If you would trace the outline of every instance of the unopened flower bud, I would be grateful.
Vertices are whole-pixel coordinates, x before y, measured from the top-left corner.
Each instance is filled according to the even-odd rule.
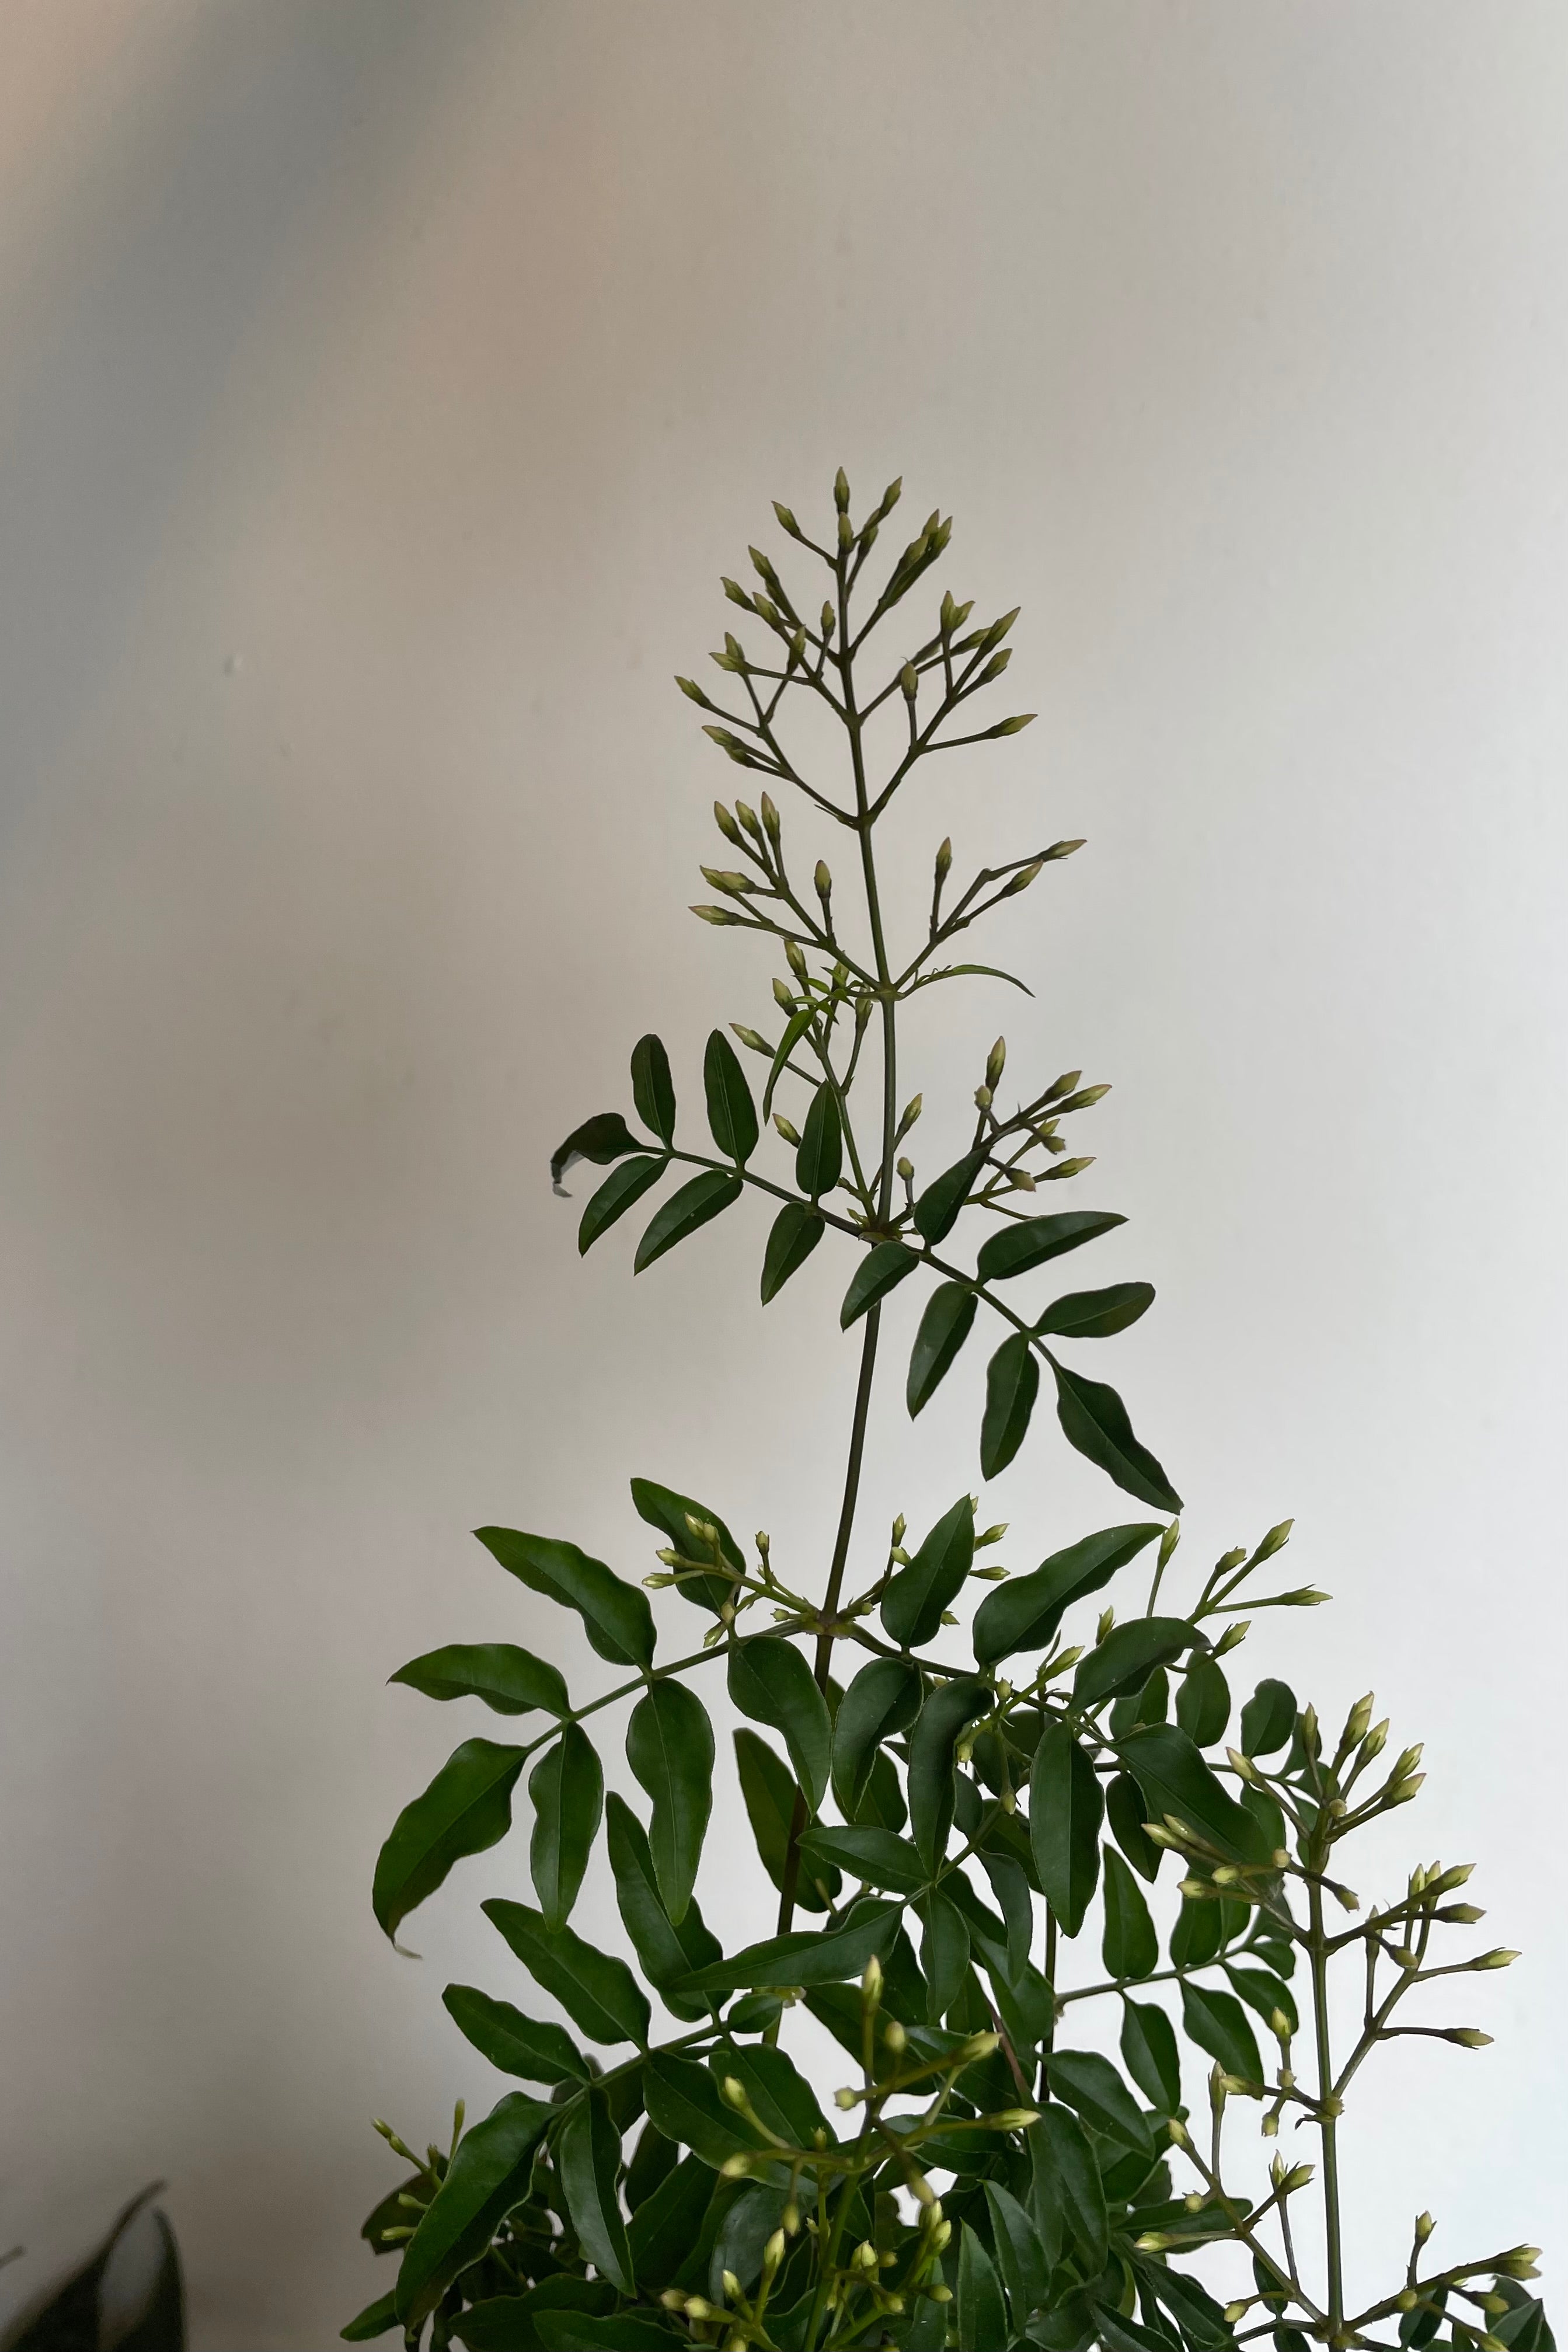
[[[1424,2211],[1416,2217],[1414,2226],[1414,2238],[1417,2245],[1425,2244],[1433,2233],[1436,2225],[1433,2215],[1428,2211]]]
[[[992,1089],[987,1086],[982,1085],[975,1089],[973,1099],[977,1109],[985,1110],[990,1108],[992,1102]]]
[[[792,1147],[798,1147],[801,1140],[800,1134],[792,1122],[782,1113],[774,1112],[773,1116],[775,1129],[784,1140]]]
[[[994,1088],[1000,1081],[1005,1066],[1006,1055],[1006,1045],[1005,1037],[997,1037],[987,1058],[985,1076],[987,1085]]]
[[[825,908],[830,898],[833,886],[831,873],[825,861],[819,858],[815,868],[814,884],[817,894]]]
[[[906,2029],[897,2018],[889,2018],[883,2029],[883,2040],[887,2049],[896,2056],[901,2053],[907,2043]]]
[[[936,854],[934,864],[935,878],[939,884],[944,880],[951,868],[952,861],[952,850],[951,838],[944,838]]]
[[[900,673],[900,681],[901,691],[908,701],[913,704],[918,692],[919,679],[912,664],[906,660]]]

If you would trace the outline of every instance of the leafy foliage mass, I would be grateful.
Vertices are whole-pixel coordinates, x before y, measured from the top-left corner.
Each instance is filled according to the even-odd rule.
[[[1417,1749],[1387,1759],[1370,1696],[1331,1734],[1281,1679],[1263,1678],[1236,1712],[1229,1664],[1256,1614],[1326,1597],[1275,1581],[1287,1521],[1176,1592],[1180,1498],[1116,1391],[1086,1366],[1152,1302],[1145,1281],[1061,1289],[1064,1260],[1124,1221],[1038,1198],[1089,1168],[1066,1132],[1106,1091],[1070,1070],[1007,1108],[1001,1039],[987,1056],[966,1144],[950,1165],[916,1171],[912,1140],[923,1099],[900,1097],[900,1020],[924,990],[994,968],[953,960],[960,937],[1081,845],[1062,839],[954,883],[944,840],[915,943],[892,948],[879,885],[878,829],[918,761],[1020,731],[1026,717],[974,723],[969,707],[1006,668],[1012,613],[984,625],[945,593],[928,634],[871,684],[878,648],[949,542],[934,513],[880,578],[871,558],[900,486],[857,525],[842,473],[821,542],[778,507],[782,529],[826,573],[820,614],[753,548],[756,588],[723,585],[761,636],[716,652],[730,705],[681,679],[721,751],[849,836],[852,919],[824,859],[800,882],[772,790],[714,812],[735,864],[707,868],[706,923],[762,935],[781,950],[769,1033],[734,1024],[761,1087],[718,1030],[701,1065],[708,1142],[682,1125],[665,1046],[645,1035],[631,1055],[631,1108],[584,1120],[553,1157],[609,1169],[581,1214],[582,1251],[663,1186],[634,1253],[639,1273],[751,1194],[773,1207],[760,1277],[765,1305],[831,1234],[847,1263],[839,1321],[860,1350],[842,1499],[820,1586],[738,1540],[712,1506],[637,1477],[631,1500],[658,1545],[651,1576],[709,1622],[689,1654],[658,1661],[647,1593],[568,1540],[491,1526],[479,1535],[502,1571],[580,1619],[608,1687],[574,1696],[554,1666],[506,1642],[451,1647],[412,1661],[395,1678],[440,1701],[466,1696],[543,1727],[510,1741],[469,1738],[397,1822],[377,1864],[374,1908],[389,1937],[463,1857],[500,1840],[526,1771],[533,1900],[484,1903],[500,1941],[572,2029],[463,1984],[444,1995],[458,2031],[521,2089],[422,2158],[381,2126],[411,2169],[364,2225],[371,2245],[397,2257],[396,2284],[343,2333],[496,2352],[710,2345],[819,2352],[852,2346],[1218,2352],[1249,2341],[1548,2352],[1530,2246],[1435,2268],[1427,2215],[1366,2303],[1348,2300],[1342,2251],[1338,2142],[1351,2086],[1377,2044],[1411,2032],[1470,2048],[1487,2036],[1404,2006],[1425,1987],[1514,1957],[1438,1957],[1480,1914],[1458,1897],[1466,1869],[1418,1865],[1394,1896],[1364,1910],[1343,1877],[1345,1841],[1417,1793]],[[917,1416],[978,1333],[987,1349],[978,1470],[994,1479],[1029,1435],[1045,1386],[1063,1437],[1126,1496],[1121,1516],[1009,1576],[967,1490],[915,1541],[900,1517],[853,1589],[858,1488],[887,1301],[906,1282],[921,1294],[904,1396]],[[733,1769],[762,1863],[780,1893],[776,1934],[728,1953],[704,1919],[697,1891],[717,1755],[704,1690],[721,1664],[734,1711]],[[573,1906],[602,1834],[631,1961],[577,1933]],[[804,696],[836,723],[844,756],[837,785],[795,761],[784,722]],[[826,2101],[801,2063],[803,2014],[843,2047],[845,2084]],[[596,1745],[614,1708],[641,1806],[605,1793]],[[1236,2152],[1237,2115],[1261,2123],[1262,2152],[1303,2130],[1316,2159]],[[1339,1962],[1360,1992],[1330,2010]]]

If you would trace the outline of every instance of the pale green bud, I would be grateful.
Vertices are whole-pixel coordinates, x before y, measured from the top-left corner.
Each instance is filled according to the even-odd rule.
[[[799,1132],[784,1114],[776,1112],[773,1115],[774,1127],[783,1139],[791,1147],[798,1147],[801,1139]]]
[[[1005,1037],[998,1037],[992,1048],[987,1059],[985,1073],[986,1085],[994,1089],[1000,1081],[1005,1067],[1006,1056],[1006,1045]]]
[[[952,848],[950,836],[944,839],[940,845],[935,857],[935,877],[938,883],[943,881],[951,868],[952,861]]]
[[[814,875],[814,884],[817,894],[825,908],[830,898],[833,886],[830,870],[824,860],[818,859]]]
[[[721,802],[715,800],[713,809],[716,824],[725,838],[739,845],[742,845],[742,837],[738,824],[728,808]]]

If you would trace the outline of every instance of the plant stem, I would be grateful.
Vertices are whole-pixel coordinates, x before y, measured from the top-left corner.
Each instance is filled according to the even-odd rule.
[[[1310,1923],[1309,1948],[1310,1962],[1320,2111],[1328,2289],[1328,2315],[1332,2343],[1343,2328],[1342,2248],[1337,2155],[1337,2116],[1328,2108],[1334,2091],[1330,2034],[1328,1963],[1321,1885],[1309,1884]]]

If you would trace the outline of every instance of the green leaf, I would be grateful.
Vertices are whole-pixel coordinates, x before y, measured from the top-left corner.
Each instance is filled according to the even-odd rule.
[[[1152,2157],[1153,2146],[1148,2121],[1111,2063],[1098,2053],[1053,2050],[1045,2061],[1052,2095],[1068,2104],[1090,2128],[1142,2154]]]
[[[621,2155],[621,2140],[602,2095],[592,2095],[573,2104],[555,2144],[555,2163],[573,2227],[584,2250],[597,2271],[625,2294],[636,2293],[632,2260],[616,2185]]]
[[[1003,1912],[1006,1931],[1005,1956],[1007,1973],[1016,1979],[1026,1963],[1035,1928],[1029,1874],[1021,1861],[1008,1854],[982,1850],[978,1855]]]
[[[1158,1965],[1159,1941],[1148,1906],[1129,1867],[1121,1855],[1107,1847],[1104,1853],[1104,1926],[1102,1951],[1107,1975],[1121,1979],[1142,1979],[1151,1975]]]
[[[713,2074],[696,2062],[663,2051],[655,2053],[643,2070],[645,2097],[650,2119],[673,2141],[685,2147],[715,2168],[738,2151],[756,2149],[761,2144],[757,2134],[724,2102]]]
[[[1187,1620],[1143,1616],[1114,1627],[1101,1642],[1085,1654],[1074,1675],[1074,1703],[1087,1709],[1118,1695],[1141,1691],[1152,1673],[1168,1664],[1201,1636]]]
[[[1175,1713],[1178,1725],[1200,1748],[1211,1746],[1222,1739],[1229,1721],[1231,1701],[1228,1685],[1222,1668],[1213,1656],[1195,1656],[1188,1666],[1176,1699]]]
[[[1179,1513],[1183,1505],[1158,1461],[1136,1439],[1121,1400],[1114,1389],[1071,1371],[1049,1357],[1057,1381],[1058,1419],[1065,1435],[1075,1448],[1103,1469],[1118,1486],[1155,1508]]]
[[[1009,2190],[997,2182],[986,2181],[984,2187],[998,2266],[1011,2304],[1014,2336],[1020,2335],[1029,2315],[1046,2305],[1047,2292],[1047,2267],[1037,2231],[1029,2216]]]
[[[451,1983],[442,1994],[443,2005],[466,2038],[493,2065],[504,2073],[550,2086],[564,2082],[585,2083],[591,2078],[587,2063],[561,2026],[530,2019],[511,2005],[470,1987]]]
[[[931,1295],[924,1310],[911,1353],[906,1384],[906,1402],[910,1417],[918,1415],[942,1381],[965,1342],[973,1323],[978,1303],[977,1294],[963,1282],[943,1282]]]
[[[855,1825],[878,1827],[900,1832],[908,1822],[908,1811],[898,1772],[891,1758],[883,1751],[875,1756],[863,1794],[853,1816]]]
[[[1053,1258],[1082,1245],[1127,1221],[1117,1213],[1069,1211],[1009,1223],[986,1240],[977,1255],[977,1271],[982,1281],[988,1283],[1016,1277]]]
[[[1253,2032],[1239,2001],[1234,1995],[1186,1981],[1182,1986],[1184,2026],[1188,2038],[1218,2060],[1226,2073],[1258,2085],[1267,2080]]]
[[[694,2154],[685,2157],[633,2214],[627,2233],[635,2269],[645,2294],[668,2284],[688,2259],[717,2187],[714,2171]]]
[[[1079,1933],[1098,1879],[1103,1800],[1094,1765],[1065,1723],[1051,1722],[1042,1733],[1030,1774],[1030,1838],[1040,1885],[1065,1935],[1071,1938]]]
[[[1110,2242],[1104,2193],[1093,2154],[1078,2121],[1065,2107],[1053,2101],[1041,2112],[1039,2121],[1027,2131],[1033,2167],[1033,2204],[1047,2246],[1053,2236],[1079,2249],[1097,2272],[1105,2264]]]
[[[1163,1667],[1155,1667],[1142,1688],[1121,1696],[1112,1704],[1109,1719],[1111,1738],[1119,1738],[1140,1725],[1165,1723],[1169,1718],[1169,1677]]]
[[[1127,2070],[1153,2107],[1168,2115],[1174,2115],[1182,2105],[1179,2053],[1174,2030],[1165,2011],[1152,2004],[1124,2000],[1120,2047]]]
[[[1277,1975],[1267,1969],[1244,1968],[1228,1962],[1224,1963],[1225,1972],[1235,1991],[1272,2032],[1272,2019],[1276,2011],[1283,2013],[1293,2034],[1299,2030],[1299,2018],[1295,2000],[1289,1989]]]
[[[744,1557],[724,1521],[708,1507],[651,1480],[634,1477],[629,1483],[634,1506],[644,1521],[663,1534],[668,1544],[687,1559],[693,1556],[696,1541],[687,1522],[689,1517],[715,1528],[722,1563],[738,1576],[744,1572]],[[733,1593],[731,1578],[717,1570],[711,1577],[685,1580],[677,1588],[682,1597],[718,1612]]]
[[[741,1727],[732,1734],[742,1792],[759,1856],[774,1885],[782,1892],[784,1882],[789,1835],[799,1792],[792,1774],[775,1752],[756,1734]],[[824,1911],[839,1892],[840,1881],[835,1872],[824,1891],[816,1886],[806,1871],[800,1872],[795,1898],[799,1908],[812,1912]]]
[[[566,1684],[557,1669],[524,1649],[508,1643],[454,1644],[416,1657],[388,1678],[391,1683],[405,1685],[441,1702],[473,1695],[499,1713],[513,1716],[538,1709],[562,1717],[571,1710]]]
[[[944,1612],[964,1585],[973,1563],[975,1532],[973,1502],[967,1494],[961,1496],[926,1536],[909,1565],[898,1570],[886,1589],[880,1605],[881,1621],[891,1640],[905,1649],[930,1642],[938,1633]]]
[[[603,1775],[595,1749],[578,1724],[569,1724],[534,1768],[528,1788],[535,1816],[531,1842],[531,1874],[543,1916],[553,1929],[564,1926],[575,1901],[599,1826],[603,1809]]]
[[[857,1674],[840,1701],[834,1727],[833,1772],[834,1793],[841,1811],[851,1820],[857,1816],[881,1745],[909,1727],[920,1710],[922,1690],[919,1671],[897,1659],[875,1659]]]
[[[1105,2352],[1170,2352],[1170,2339],[1166,2335],[1145,2326],[1117,2309],[1097,2301],[1091,2304],[1095,2332]]]
[[[667,1146],[673,1145],[677,1106],[668,1054],[659,1037],[650,1033],[643,1036],[633,1049],[630,1064],[634,1103],[637,1115]]]
[[[620,1113],[604,1113],[593,1117],[574,1129],[551,1156],[552,1185],[560,1192],[563,1175],[573,1163],[580,1159],[601,1165],[646,1148],[629,1131]]]
[[[828,1783],[834,1734],[826,1701],[805,1655],[790,1641],[768,1634],[735,1643],[729,1654],[728,1687],[731,1699],[742,1715],[782,1731],[810,1814],[815,1815],[820,1809]]]
[[[832,1087],[826,1083],[817,1089],[807,1110],[796,1155],[796,1181],[800,1188],[814,1202],[837,1184],[842,1169],[842,1129],[838,1101]]]
[[[1244,1705],[1241,1715],[1241,1749],[1248,1757],[1271,1754],[1286,1745],[1295,1730],[1298,1709],[1295,1695],[1288,1685],[1271,1677],[1259,1682],[1251,1699]]]
[[[860,1262],[846,1293],[840,1310],[841,1328],[847,1329],[862,1315],[878,1303],[921,1262],[916,1255],[898,1241],[888,1241],[876,1244]]]
[[[984,1479],[994,1478],[1014,1459],[1026,1433],[1039,1388],[1039,1367],[1028,1334],[1016,1331],[997,1349],[988,1363],[986,1399],[981,1431],[981,1466]]]
[[[456,1861],[494,1846],[510,1828],[510,1797],[526,1756],[522,1749],[475,1738],[460,1745],[424,1792],[403,1810],[378,1856],[373,1891],[373,1910],[387,1937],[395,1937],[399,1923],[440,1886]]]
[[[1178,1969],[1198,1968],[1215,1959],[1224,1941],[1225,1925],[1222,1904],[1212,1898],[1184,1896],[1169,1937],[1173,1965]]]
[[[548,2125],[559,2116],[560,2108],[511,2092],[459,2141],[441,2185],[407,2245],[395,2289],[396,2315],[407,2326],[433,2310],[452,2281],[485,2252],[504,2215],[528,2193],[534,2151]]]
[[[531,1590],[580,1613],[592,1648],[609,1663],[647,1667],[652,1661],[656,1638],[652,1612],[646,1595],[573,1544],[498,1527],[484,1527],[474,1532],[500,1565]]]
[[[665,1680],[652,1685],[632,1711],[626,1738],[626,1752],[633,1772],[652,1802],[649,1843],[661,1899],[672,1924],[679,1926],[689,1906],[711,1808],[714,1741],[708,1713],[695,1693],[679,1681]]]
[[[622,1162],[591,1196],[579,1223],[578,1251],[581,1255],[657,1182],[669,1164],[665,1158],[640,1155]]]
[[[1117,1742],[1119,1756],[1157,1811],[1150,1817],[1158,1822],[1166,1814],[1180,1820],[1233,1863],[1266,1867],[1272,1855],[1254,1818],[1226,1793],[1185,1733],[1169,1724],[1138,1727]]]
[[[726,2270],[736,2277],[743,2292],[749,2293],[759,2279],[767,2241],[780,2224],[789,2191],[778,2182],[745,2184],[724,2213],[710,2255],[707,2284],[710,2296],[717,2299],[725,2294],[723,2282]]]
[[[405,2240],[402,2233],[409,2225],[409,2213],[414,2209],[402,2203],[405,2197],[411,2197],[423,2210],[426,2183],[425,2174],[416,2172],[412,2178],[399,2183],[382,2199],[362,2224],[360,2235],[376,2255],[401,2251]],[[139,2205],[153,2192],[144,2192]],[[399,2233],[389,2238],[388,2231]]]
[[[908,1841],[883,1828],[874,1826],[817,1827],[807,1831],[801,1840],[802,1852],[825,1873],[833,1867],[869,1885],[902,1893],[914,1893],[927,1885],[930,1874],[918,1852]]]
[[[1154,1286],[1145,1282],[1124,1282],[1096,1290],[1068,1294],[1058,1298],[1034,1326],[1037,1334],[1084,1339],[1110,1336],[1129,1327],[1145,1313],[1155,1298]]]
[[[786,1202],[775,1219],[767,1241],[761,1281],[761,1302],[769,1304],[792,1276],[805,1263],[821,1239],[826,1227],[819,1213],[799,1202]]]
[[[723,1962],[700,1971],[692,1980],[693,1990],[723,1991],[767,1985],[813,1987],[859,1977],[872,1953],[882,1958],[898,1927],[902,1906],[892,1901],[860,1905],[836,1927],[787,1934],[756,1944]]]
[[[763,1099],[763,1116],[765,1120],[770,1113],[776,1086],[791,1054],[810,1027],[814,1015],[814,1007],[809,1003],[799,1008],[791,1015],[773,1056]]]
[[[681,1186],[659,1209],[646,1230],[634,1258],[634,1273],[639,1273],[736,1202],[744,1189],[742,1178],[724,1171],[709,1169]]]
[[[1155,1845],[1143,1826],[1151,1816],[1151,1807],[1132,1775],[1123,1772],[1112,1778],[1106,1793],[1107,1821],[1119,1847],[1142,1877],[1152,1883],[1157,1877],[1163,1858],[1163,1850]]]
[[[715,1029],[709,1037],[704,1058],[704,1080],[709,1127],[720,1153],[743,1166],[757,1144],[759,1131],[754,1099],[733,1049],[721,1031]]]
[[[978,2235],[968,2222],[962,2223],[956,2294],[959,2352],[995,2352],[1007,2342],[1010,2334],[1001,2286],[994,2267]]]
[[[647,2315],[632,2312],[604,2317],[566,2309],[541,2310],[536,2324],[538,2339],[544,2352],[670,2352],[689,2339],[676,2334],[669,2326]]]
[[[646,2045],[651,2016],[649,2004],[625,1961],[597,1950],[568,1927],[552,1930],[540,1914],[515,1902],[491,1897],[479,1906],[539,1985],[559,2001],[582,2032],[599,2043],[632,2042]]]
[[[1100,1588],[1165,1530],[1160,1523],[1139,1523],[1105,1528],[1049,1557],[1037,1570],[1002,1584],[984,1600],[976,1614],[973,1629],[974,1655],[982,1664],[993,1664],[1019,1651],[1044,1649],[1054,1638],[1068,1606]]]
[[[731,2075],[741,2082],[761,2123],[776,2137],[800,2148],[810,2148],[816,2131],[828,2129],[816,2094],[784,2050],[763,2043],[744,2043],[711,2051],[708,2066],[717,2081]],[[829,2144],[835,2136],[826,2132]]]
[[[539,2352],[542,2341],[536,2329],[541,2315],[563,2312],[607,2317],[619,2297],[608,2280],[591,2280],[559,2273],[521,2294],[489,2297],[473,2305],[449,2321],[453,2335],[472,2352]]]
[[[612,1791],[606,1802],[607,1845],[621,1916],[644,1973],[675,2016],[690,2022],[708,2015],[708,2004],[691,2000],[678,1989],[693,1970],[721,1958],[722,1947],[704,1924],[695,1899],[689,1904],[679,1927],[671,1924],[660,1898],[647,1837],[635,1813],[623,1799]]]
[[[935,1888],[918,1900],[913,1906],[921,1922],[921,1965],[928,1988],[927,2024],[938,2026],[959,1996],[970,1965],[970,1936],[963,1916],[944,1892]]]
[[[966,1726],[992,1705],[992,1694],[986,1683],[964,1676],[939,1685],[929,1693],[909,1739],[908,1794],[912,1838],[930,1872],[934,1872],[945,1853],[956,1800],[954,1782],[954,1753],[958,1738]]]
[[[395,2293],[389,2293],[368,2306],[339,2332],[342,2339],[353,2342],[370,2340],[390,2331],[398,2325]]]
[[[984,1147],[969,1153],[937,1177],[919,1196],[912,1210],[915,1226],[928,1244],[934,1246],[945,1238],[953,1226],[968,1197],[975,1178],[985,1163],[987,1152]]]
[[[1234,2325],[1226,2322],[1224,2307],[1193,2276],[1145,2257],[1136,2259],[1137,2275],[1146,2289],[1169,2314],[1182,2344],[1193,2347],[1194,2352],[1221,2352],[1221,2347],[1233,2347],[1237,2341]],[[1284,2352],[1276,2336],[1276,2352]]]

